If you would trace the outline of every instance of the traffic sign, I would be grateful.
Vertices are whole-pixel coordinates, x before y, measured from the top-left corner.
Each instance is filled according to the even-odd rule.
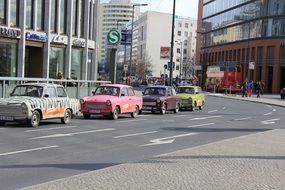
[[[117,45],[121,40],[121,34],[118,30],[114,29],[113,29],[109,31],[107,35],[107,41],[109,45]]]
[[[124,71],[128,71],[128,65],[126,64],[124,64],[123,69],[124,67]]]

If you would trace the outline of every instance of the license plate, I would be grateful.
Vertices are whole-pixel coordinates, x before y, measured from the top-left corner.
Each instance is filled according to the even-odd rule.
[[[100,113],[100,110],[91,110],[88,112],[93,113],[97,114]]]
[[[151,110],[153,108],[151,107],[145,107],[145,106],[141,109],[147,110]]]
[[[13,117],[9,116],[0,116],[0,120],[11,121],[15,120],[14,119]]]

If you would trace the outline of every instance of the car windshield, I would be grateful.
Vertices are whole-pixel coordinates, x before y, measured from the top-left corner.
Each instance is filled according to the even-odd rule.
[[[22,96],[37,97],[41,97],[43,92],[43,87],[30,85],[25,85],[21,86],[16,86],[11,94],[11,96]]]
[[[191,87],[181,87],[177,89],[177,93],[183,93],[190,94],[194,94],[195,93],[195,89]]]
[[[118,87],[104,86],[100,86],[102,87],[98,87],[95,92],[94,95],[106,95],[119,96],[120,89]]]
[[[154,95],[161,96],[165,96],[166,92],[166,89],[164,88],[146,88],[144,92],[144,95]]]

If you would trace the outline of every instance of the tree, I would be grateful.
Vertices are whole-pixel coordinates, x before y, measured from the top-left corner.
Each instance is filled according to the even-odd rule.
[[[152,76],[152,70],[153,66],[152,64],[152,60],[151,56],[148,55],[148,53],[147,53],[143,54],[143,55],[141,59],[137,59],[136,64],[136,73],[139,79],[146,79],[150,76]]]
[[[182,64],[182,70],[181,72],[185,79],[190,79],[195,73],[195,58],[194,60],[195,55],[190,56],[192,57],[187,57],[186,61]]]

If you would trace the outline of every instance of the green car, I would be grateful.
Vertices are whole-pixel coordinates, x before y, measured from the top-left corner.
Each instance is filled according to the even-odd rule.
[[[178,86],[177,89],[177,96],[181,97],[182,98],[182,102],[181,109],[189,109],[192,111],[193,111],[198,108],[201,111],[205,103],[205,96],[202,91],[202,89],[198,86]]]

